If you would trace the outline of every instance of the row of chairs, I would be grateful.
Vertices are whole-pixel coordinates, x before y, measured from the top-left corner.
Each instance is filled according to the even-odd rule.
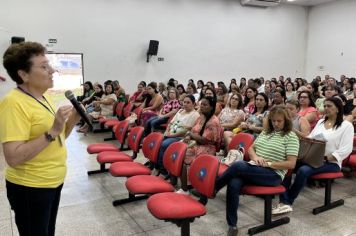
[[[120,148],[113,144],[101,143],[89,145],[87,149],[90,154],[98,153],[97,160],[100,165],[100,170],[94,171],[89,171],[88,174],[98,173],[108,171],[104,165],[111,162],[110,173],[116,177],[126,177],[128,178],[125,184],[129,194],[127,199],[114,200],[113,204],[114,206],[150,197],[147,202],[147,206],[149,210],[156,218],[175,223],[181,228],[181,235],[189,235],[190,224],[196,218],[206,214],[205,204],[207,203],[207,198],[215,198],[215,181],[216,177],[222,174],[228,167],[220,163],[216,157],[205,155],[199,156],[192,164],[189,170],[188,176],[193,188],[197,190],[202,196],[198,201],[189,196],[174,193],[174,186],[160,177],[151,175],[151,169],[140,163],[134,162],[140,148],[140,144],[143,133],[143,127],[140,126],[132,128],[127,138],[127,142],[129,147],[133,153],[129,155],[121,151],[121,147],[125,142],[125,138],[129,128],[128,120],[119,122],[115,127],[115,135],[121,145]],[[264,208],[264,224],[248,229],[250,235],[270,229],[282,224],[286,224],[290,221],[289,217],[285,217],[272,221],[271,213],[272,207],[272,200],[274,196],[284,192],[285,188],[282,186],[273,187],[257,186],[246,185],[242,190],[242,194],[249,195],[258,195],[263,197],[265,201]],[[182,175],[184,158],[186,149],[186,144],[178,142],[169,146],[166,151],[164,157],[164,165],[171,176],[178,177]],[[331,184],[333,179],[344,177],[340,171],[339,173],[326,173],[315,175],[311,178],[319,180],[326,180],[325,197],[324,205],[313,210],[313,215],[343,204],[343,199],[331,203]],[[158,151],[163,138],[162,133],[152,133],[143,140],[142,145],[143,154],[153,164],[157,162]],[[253,144],[253,138],[251,135],[242,133],[235,136],[227,149],[236,149],[243,146],[246,150]],[[247,152],[244,160],[248,160]]]

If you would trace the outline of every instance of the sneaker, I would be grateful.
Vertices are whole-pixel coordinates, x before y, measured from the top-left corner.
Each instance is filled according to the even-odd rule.
[[[291,205],[283,204],[284,203],[279,203],[276,207],[272,209],[272,215],[275,215],[288,213],[293,211],[293,209]]]
[[[184,189],[180,189],[175,192],[177,193],[187,195],[189,195],[189,192],[187,191],[182,190]]]
[[[229,229],[227,233],[227,236],[237,236],[238,235],[238,231],[237,227],[233,227],[229,226]]]

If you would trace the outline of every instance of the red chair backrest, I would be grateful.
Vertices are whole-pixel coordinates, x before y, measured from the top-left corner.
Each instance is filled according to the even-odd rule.
[[[116,114],[119,118],[122,117],[123,113],[123,111],[125,104],[124,102],[119,102],[116,107],[115,112]]]
[[[193,161],[189,169],[188,178],[192,185],[194,189],[195,189],[200,193],[209,198],[215,198],[215,184],[218,173],[219,165],[219,161],[217,157],[211,155],[205,154],[201,154]]]
[[[132,128],[129,133],[127,143],[128,141],[128,147],[135,152],[138,153],[140,146],[141,141],[144,130],[144,127],[138,126],[133,128]]]
[[[129,117],[132,110],[134,106],[134,104],[132,103],[128,103],[124,108],[123,114],[124,118],[125,118]]]
[[[137,115],[137,122],[141,120],[140,119],[142,112],[142,108],[140,107],[136,107],[138,108],[135,108],[133,112]]]
[[[119,144],[123,144],[125,140],[126,134],[129,127],[129,122],[127,120],[123,120],[118,123],[114,129],[115,129],[115,138],[121,143]]]
[[[157,158],[161,144],[163,140],[163,134],[158,132],[153,132],[143,139],[142,150],[145,157],[151,161],[153,163],[157,163]]]
[[[245,151],[244,160],[248,161],[249,160],[248,151],[249,147],[253,144],[254,140],[254,136],[250,134],[244,133],[238,133],[238,134],[234,136],[230,143],[228,147],[228,150],[234,149],[238,150],[240,147],[244,148]]]
[[[177,177],[181,176],[183,163],[186,153],[187,146],[186,143],[180,142],[175,142],[171,144],[170,144],[166,150],[165,149],[163,160],[163,164],[166,170],[172,175]]]

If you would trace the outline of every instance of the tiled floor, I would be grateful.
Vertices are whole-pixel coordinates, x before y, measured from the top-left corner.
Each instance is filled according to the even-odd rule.
[[[87,144],[100,141],[109,134],[91,134],[85,137],[78,134],[74,131],[67,141],[68,151],[68,171],[62,194],[57,223],[57,235],[71,236],[92,235],[117,235],[121,236],[128,235],[150,235],[154,236],[165,235],[180,235],[180,229],[173,224],[155,219],[147,210],[145,201],[140,201],[116,207],[112,207],[112,200],[125,197],[127,193],[124,185],[125,179],[112,177],[108,174],[100,174],[88,177],[86,171],[98,168],[95,157],[87,154],[86,149]],[[273,236],[284,235],[292,236],[307,235],[313,236],[322,235],[356,235],[356,176],[335,181],[333,188],[333,199],[340,198],[345,198],[345,205],[316,216],[311,213],[312,208],[322,204],[324,196],[324,189],[306,188],[294,204],[294,212],[290,214],[290,223],[265,232],[258,235],[269,235]],[[210,200],[207,205],[208,211],[207,215],[196,220],[191,225],[191,235],[225,235],[227,227],[225,219],[225,192],[223,188],[214,200]],[[239,218],[239,235],[247,235],[248,228],[259,224],[263,218],[263,203],[262,199],[249,196],[243,196],[240,201]],[[10,210],[4,187],[4,173],[5,163],[2,150],[0,152],[0,235],[18,235],[17,229],[13,219],[13,214]],[[141,155],[138,160],[143,161]]]

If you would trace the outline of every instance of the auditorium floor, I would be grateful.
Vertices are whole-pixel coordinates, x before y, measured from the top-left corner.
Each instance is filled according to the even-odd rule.
[[[176,225],[155,219],[147,210],[145,201],[140,201],[116,207],[112,207],[112,200],[128,196],[124,185],[125,179],[112,177],[108,174],[99,174],[88,177],[87,171],[98,168],[95,156],[88,155],[86,151],[87,144],[100,141],[109,134],[90,134],[86,137],[78,134],[74,131],[67,141],[68,153],[68,171],[63,190],[57,222],[56,235],[70,236],[91,235],[138,235],[150,235],[154,236],[165,235],[180,235],[180,230]],[[315,236],[320,235],[356,235],[356,175],[352,177],[336,180],[333,186],[332,199],[345,198],[345,205],[315,216],[311,213],[312,208],[322,205],[324,197],[324,189],[310,188],[305,188],[294,205],[294,212],[289,215],[291,219],[290,223],[257,235],[286,235],[290,236],[309,235]],[[208,211],[207,215],[197,219],[191,225],[191,235],[226,235],[227,227],[225,219],[225,188],[216,197],[208,202],[207,207]],[[263,199],[248,196],[242,196],[240,202],[238,228],[239,226],[239,235],[247,235],[248,228],[260,224],[263,218]],[[1,147],[0,150],[0,235],[18,235],[14,219],[14,215],[11,211],[6,196],[6,191],[4,187],[4,173],[5,163]],[[139,160],[143,161],[141,155]]]

